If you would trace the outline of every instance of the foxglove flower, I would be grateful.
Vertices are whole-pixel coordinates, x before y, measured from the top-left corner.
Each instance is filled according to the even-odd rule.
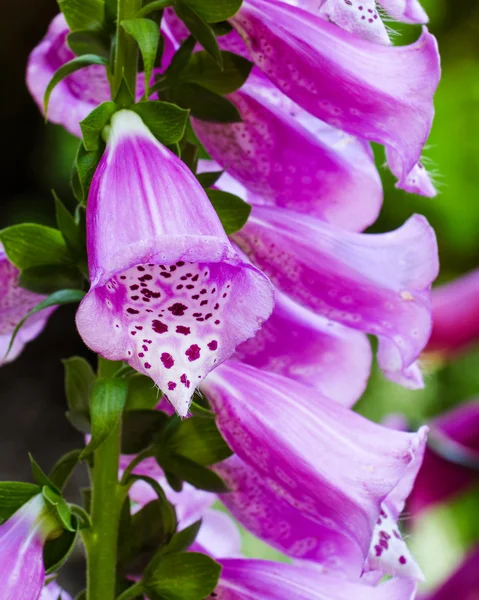
[[[238,347],[235,356],[241,361],[258,368],[274,372],[314,387],[324,395],[348,407],[352,406],[360,397],[365,390],[370,372],[372,357],[371,347],[366,335],[315,314],[276,290],[275,295],[275,308],[272,315],[255,336]]]
[[[390,521],[397,515],[392,512],[400,509],[421,462],[425,444],[426,428],[414,434],[391,431],[370,422],[337,403],[322,396],[314,389],[277,375],[229,361],[208,376],[202,387],[216,413],[218,426],[229,445],[242,462],[258,476],[249,495],[249,510],[260,519],[264,517],[264,535],[271,544],[289,535],[296,545],[296,555],[317,560],[329,567],[337,567],[340,559],[351,577],[359,577],[368,557],[376,526],[381,524],[385,541],[391,540],[380,556],[383,564],[398,550],[392,535],[393,525],[378,523],[387,498]],[[420,577],[419,568],[399,554],[394,568],[408,576]],[[283,515],[277,525],[278,531],[268,536],[268,509],[273,511],[273,519]],[[313,522],[308,535],[305,519]],[[388,565],[388,572],[396,572]]]
[[[427,14],[421,5],[418,0],[379,0],[379,2],[391,17],[399,21],[412,24],[425,24],[429,21]]]
[[[26,316],[28,312],[42,301],[46,297],[19,287],[19,271],[8,259],[1,244],[0,246],[0,365],[13,360],[21,353],[26,343],[37,337],[43,329],[54,308],[45,309],[30,317],[17,333],[10,352],[8,352],[13,332],[20,321]]]
[[[322,316],[354,329],[378,336],[380,342],[378,356],[379,364],[390,379],[411,388],[422,387],[422,377],[415,362],[426,344],[431,330],[430,286],[437,274],[438,267],[437,248],[434,232],[423,217],[414,216],[396,231],[384,234],[361,234],[345,232],[320,221],[291,211],[255,206],[247,225],[233,237],[256,266],[264,271],[278,288],[299,303]]]
[[[20,600],[37,600],[41,594],[45,577],[45,571],[43,561],[43,546],[48,537],[58,530],[58,525],[48,513],[42,495],[37,495],[30,500],[5,522],[0,525],[0,598],[7,600],[11,599]]]
[[[246,0],[237,14],[230,21],[244,39],[254,61],[275,85],[301,107],[330,125],[367,140],[380,143],[397,153],[399,164],[399,186],[404,186],[410,173],[419,161],[423,147],[430,130],[434,111],[432,99],[440,78],[439,57],[435,38],[425,31],[416,43],[406,47],[391,47],[364,40],[307,11],[277,0]]]
[[[258,560],[237,559],[220,560],[222,570],[219,585],[213,595],[216,600],[248,600],[252,598],[275,600],[282,600],[289,598],[296,600],[362,600],[413,600],[415,596],[415,586],[412,581],[397,579],[393,579],[375,587],[363,584],[357,580],[353,582],[337,577],[313,565],[303,564],[290,565]]]
[[[94,351],[111,360],[125,360],[135,369],[152,378],[165,393],[180,415],[186,416],[193,391],[208,372],[232,354],[236,346],[254,335],[273,308],[272,286],[265,276],[249,264],[242,262],[228,240],[220,221],[204,191],[184,163],[156,140],[135,112],[123,110],[113,116],[110,136],[105,153],[92,180],[87,207],[87,245],[91,286],[77,313],[77,327],[86,344]]]
[[[59,587],[55,580],[52,580],[49,584],[45,586],[38,600],[72,600],[71,596]]]
[[[219,163],[248,190],[248,202],[289,208],[311,215],[349,230],[359,231],[367,227],[377,218],[382,202],[382,187],[369,144],[354,138],[316,119],[297,106],[260,74],[250,75],[247,83],[228,98],[237,106],[242,118],[241,123],[225,124],[194,120],[195,131],[212,158]]]
[[[420,471],[408,505],[411,513],[415,515],[428,508],[456,496],[478,481],[477,468],[468,468],[468,462],[479,465],[479,401],[475,400],[458,406],[432,421],[431,426],[432,447],[426,450],[423,466]]]
[[[421,595],[420,600],[449,600],[456,598],[459,600],[474,600],[477,596],[479,589],[479,547],[470,552],[450,577],[437,589],[433,593]]]
[[[465,348],[471,344],[479,340],[479,270],[475,270],[452,282],[434,289],[432,295],[433,319],[433,328],[427,351],[439,352],[448,355],[453,354]]]

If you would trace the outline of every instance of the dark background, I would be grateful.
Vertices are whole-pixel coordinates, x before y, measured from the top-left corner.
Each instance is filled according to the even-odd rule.
[[[381,166],[386,191],[384,209],[374,231],[396,228],[414,212],[424,213],[436,229],[439,240],[442,266],[441,279],[446,280],[479,265],[479,3],[472,0],[425,0],[423,4],[431,16],[430,30],[438,37],[443,60],[444,74],[436,99],[437,117],[426,153],[442,193],[434,200],[411,196],[394,189],[392,179]],[[0,95],[1,143],[0,227],[27,220],[53,225],[53,205],[50,189],[54,188],[67,203],[71,200],[68,182],[76,141],[57,126],[45,125],[25,86],[24,75],[28,54],[44,35],[49,23],[58,10],[55,0],[3,0],[0,24],[0,68],[3,89]],[[51,318],[45,332],[27,347],[19,359],[0,368],[0,479],[30,480],[29,451],[46,470],[50,468],[61,454],[82,444],[82,437],[64,420],[65,402],[61,359],[77,354],[88,356],[74,327],[74,307],[61,307]],[[401,411],[419,423],[447,406],[479,393],[478,352],[472,352],[455,364],[442,365],[431,370],[426,391],[415,394],[395,386],[375,373],[365,397],[359,405],[361,411],[377,421],[392,411]],[[438,581],[467,548],[479,539],[477,531],[455,545],[456,555],[450,556],[450,534],[440,537],[445,528],[443,514],[429,545],[416,544],[416,553],[431,582]],[[402,33],[395,42],[403,45],[419,37],[419,27],[394,27]],[[72,565],[61,577],[72,590],[76,590],[77,554]],[[74,478],[71,494],[75,499],[76,489],[86,481],[81,473]],[[445,552],[441,542],[448,546],[447,564],[439,559]],[[460,520],[467,522],[467,508],[461,507]],[[383,164],[383,154],[378,150],[378,166]],[[476,515],[478,502],[469,503]],[[453,527],[456,534],[460,526],[454,520]],[[457,509],[452,507],[449,516],[456,515]]]

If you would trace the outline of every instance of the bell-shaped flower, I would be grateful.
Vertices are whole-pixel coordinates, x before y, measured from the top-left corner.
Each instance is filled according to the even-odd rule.
[[[429,20],[426,12],[418,0],[378,0],[379,2],[391,17],[399,21],[412,24],[426,24]]]
[[[59,585],[53,580],[45,586],[38,600],[72,600],[72,597],[68,593],[61,589]]]
[[[255,336],[238,347],[235,356],[241,361],[258,368],[274,372],[314,387],[322,394],[346,406],[350,407],[360,398],[366,387],[371,368],[372,356],[371,347],[366,335],[316,314],[298,304],[276,289],[275,294],[275,308],[272,315]]]
[[[391,518],[395,509],[399,508],[421,462],[425,444],[426,428],[412,434],[392,431],[373,423],[335,402],[324,397],[315,389],[277,375],[256,369],[250,366],[229,361],[212,373],[201,386],[217,415],[217,424],[230,447],[246,466],[246,479],[253,473],[253,481],[239,482],[247,492],[239,503],[259,524],[261,537],[283,549],[305,558],[313,558],[332,567],[343,564],[350,577],[357,577],[362,573],[385,500],[389,502]],[[408,576],[418,576],[417,567],[403,565],[401,554],[397,557],[397,570]],[[230,471],[225,470],[226,480],[235,487]],[[251,528],[251,522],[245,519],[245,524]],[[311,521],[309,533],[306,521]],[[274,522],[277,532],[271,532]]]
[[[431,447],[426,450],[423,466],[419,472],[408,506],[411,513],[414,517],[422,511],[441,502],[444,502],[460,494],[478,481],[477,465],[479,464],[479,400],[474,400],[458,406],[436,418],[431,423]]]
[[[450,600],[455,598],[459,600],[476,600],[479,588],[479,547],[477,547],[469,553],[458,567],[437,589],[430,593],[421,595],[419,600]]]
[[[311,116],[280,92],[258,71],[251,75],[246,84],[228,98],[237,106],[242,118],[240,123],[224,124],[194,120],[195,131],[211,157],[248,189],[248,202],[288,208],[314,216],[348,230],[358,231],[364,229],[376,220],[382,204],[382,187],[369,144],[344,133]]]
[[[278,0],[245,0],[240,10],[230,21],[243,38],[255,63],[279,89],[308,112],[332,126],[364,139],[377,142],[397,152],[400,166],[398,183],[401,187],[419,160],[431,127],[434,112],[433,97],[440,78],[439,57],[435,38],[425,30],[417,43],[403,47],[386,46],[365,40],[308,11]]]
[[[243,262],[233,248],[210,201],[194,176],[182,161],[157,141],[136,113],[122,109],[112,117],[111,131],[105,152],[92,180],[87,207],[87,245],[91,286],[77,313],[77,327],[86,344],[94,351],[111,360],[124,360],[137,370],[153,379],[183,417],[187,414],[192,393],[208,372],[231,355],[238,344],[253,336],[273,310],[273,289],[267,278],[251,265]]]
[[[257,599],[280,600],[290,599],[303,600],[413,600],[415,596],[415,584],[409,579],[392,579],[377,586],[366,585],[359,580],[351,581],[334,575],[316,566],[305,563],[291,565],[259,560],[245,559],[225,559],[219,561],[223,567],[218,587],[212,596],[217,600],[244,600]]]
[[[324,317],[354,329],[378,336],[379,342],[378,360],[385,373],[390,379],[408,387],[422,387],[422,377],[415,362],[428,341],[431,329],[430,287],[438,271],[437,245],[434,232],[423,217],[413,216],[398,230],[383,234],[363,234],[346,232],[313,218],[283,209],[255,206],[246,226],[233,237],[256,266],[264,271],[278,288],[297,302]]]
[[[467,274],[450,283],[442,285],[434,289],[432,293],[433,321],[433,330],[427,347],[428,351],[450,355],[465,349],[471,344],[479,340],[479,269]]]
[[[45,309],[31,316],[19,330],[9,352],[8,351],[13,333],[16,327],[29,311],[44,300],[45,296],[24,289],[19,286],[19,271],[8,259],[0,243],[0,365],[13,360],[21,353],[26,343],[37,337],[43,329],[54,308]]]
[[[7,600],[11,599],[20,600],[38,600],[41,594],[45,578],[45,570],[43,560],[43,547],[47,539],[58,531],[59,527],[57,523],[50,515],[41,495],[36,495],[25,504],[5,522],[0,525],[0,598]]]

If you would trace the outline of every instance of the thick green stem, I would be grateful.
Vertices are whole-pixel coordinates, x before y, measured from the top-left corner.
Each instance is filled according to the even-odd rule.
[[[121,21],[135,18],[142,6],[142,0],[118,0],[118,11],[117,30],[116,49],[114,65],[114,72],[112,82],[112,97],[115,97],[120,87],[123,77],[135,98],[136,92],[136,79],[138,64],[138,46],[135,40],[130,36],[126,32],[121,25]]]
[[[87,546],[87,560],[88,564],[87,581],[87,600],[115,600],[115,594],[118,529],[122,495],[118,481],[118,477],[120,450],[120,435],[121,425],[118,424],[107,439],[101,444],[94,454],[91,516],[92,520],[92,527]]]

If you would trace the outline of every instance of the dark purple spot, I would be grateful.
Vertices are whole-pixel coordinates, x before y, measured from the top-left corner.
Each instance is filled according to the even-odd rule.
[[[197,281],[198,281],[199,276],[197,273],[192,279],[192,281],[196,282]]]
[[[220,320],[215,320],[214,324],[215,323],[217,325],[221,324],[220,323]]]
[[[171,369],[174,365],[174,360],[171,354],[165,352],[161,354],[161,360],[166,369]]]
[[[145,364],[144,362],[144,366],[146,369],[150,369],[151,368],[151,364],[147,362]]]
[[[188,389],[190,386],[190,381],[187,379],[186,374],[182,374],[180,378],[181,383],[183,383]]]
[[[132,336],[136,335],[137,332],[136,331],[132,331],[130,332]]]
[[[168,325],[162,322],[157,320],[153,320],[152,325],[153,330],[158,334],[162,334],[168,331]]]
[[[135,328],[136,329],[140,331],[143,329],[143,326],[140,326],[136,325]]]
[[[187,335],[189,335],[191,331],[190,332],[190,327],[182,326],[177,326],[176,328],[176,332],[180,334]]]
[[[181,284],[176,287],[177,290],[181,290],[184,286]]]
[[[217,340],[213,340],[207,344],[208,348],[212,351],[214,351],[218,348],[218,344]]]
[[[173,390],[176,388],[177,384],[174,382],[170,381],[169,383],[168,381],[168,390],[172,391]]]
[[[219,309],[219,303],[217,303],[214,305],[214,309],[217,310]]]
[[[139,296],[137,295],[133,296],[131,296],[131,300],[135,301],[139,299]]]
[[[175,316],[183,316],[185,311],[188,307],[183,304],[179,303],[176,303],[169,307],[168,306],[168,311],[169,311]]]
[[[123,275],[119,277],[121,278],[119,279],[125,280],[126,278],[127,277]]]
[[[407,561],[405,557],[404,556],[400,556],[399,559],[398,558],[400,564],[402,565],[406,564]]]
[[[152,280],[152,275],[148,274],[146,274],[142,276],[137,279],[141,282],[144,282],[150,280]]]
[[[205,320],[207,320],[212,317],[212,313],[209,313],[205,315]]]
[[[185,262],[181,261],[179,261],[175,264],[179,267],[181,267],[185,265]]]
[[[192,362],[200,358],[200,348],[198,345],[194,344],[187,349],[185,353],[188,358],[189,361]]]
[[[200,292],[200,294],[204,295],[205,293],[206,295],[207,291],[204,287]]]
[[[143,358],[144,357],[144,353],[138,353],[138,357]]]
[[[202,315],[202,313],[200,312],[196,312],[195,314],[194,312],[192,316],[196,318],[197,317],[201,317]]]
[[[204,306],[208,304],[208,302],[209,301],[205,300],[201,302],[200,305],[200,306]]]
[[[186,289],[190,289],[188,290],[194,289],[195,286],[191,284],[187,284],[189,285],[186,285]]]
[[[138,271],[143,272],[145,271],[145,268],[141,266],[138,266],[137,269]]]
[[[160,275],[161,276],[165,278],[170,278],[171,276],[171,274],[166,272],[161,272]]]
[[[380,557],[383,551],[383,548],[381,546],[377,545],[375,545],[374,548],[377,557]]]
[[[132,308],[129,308],[125,311],[128,313],[133,315],[134,314],[139,314],[139,311]]]
[[[193,294],[192,299],[196,300],[199,299],[199,295],[194,295]]]
[[[174,266],[170,266],[170,272],[172,272],[176,271],[176,266],[172,265]]]
[[[136,285],[131,285],[130,288],[132,291],[135,291],[139,289],[139,285],[135,284]]]

